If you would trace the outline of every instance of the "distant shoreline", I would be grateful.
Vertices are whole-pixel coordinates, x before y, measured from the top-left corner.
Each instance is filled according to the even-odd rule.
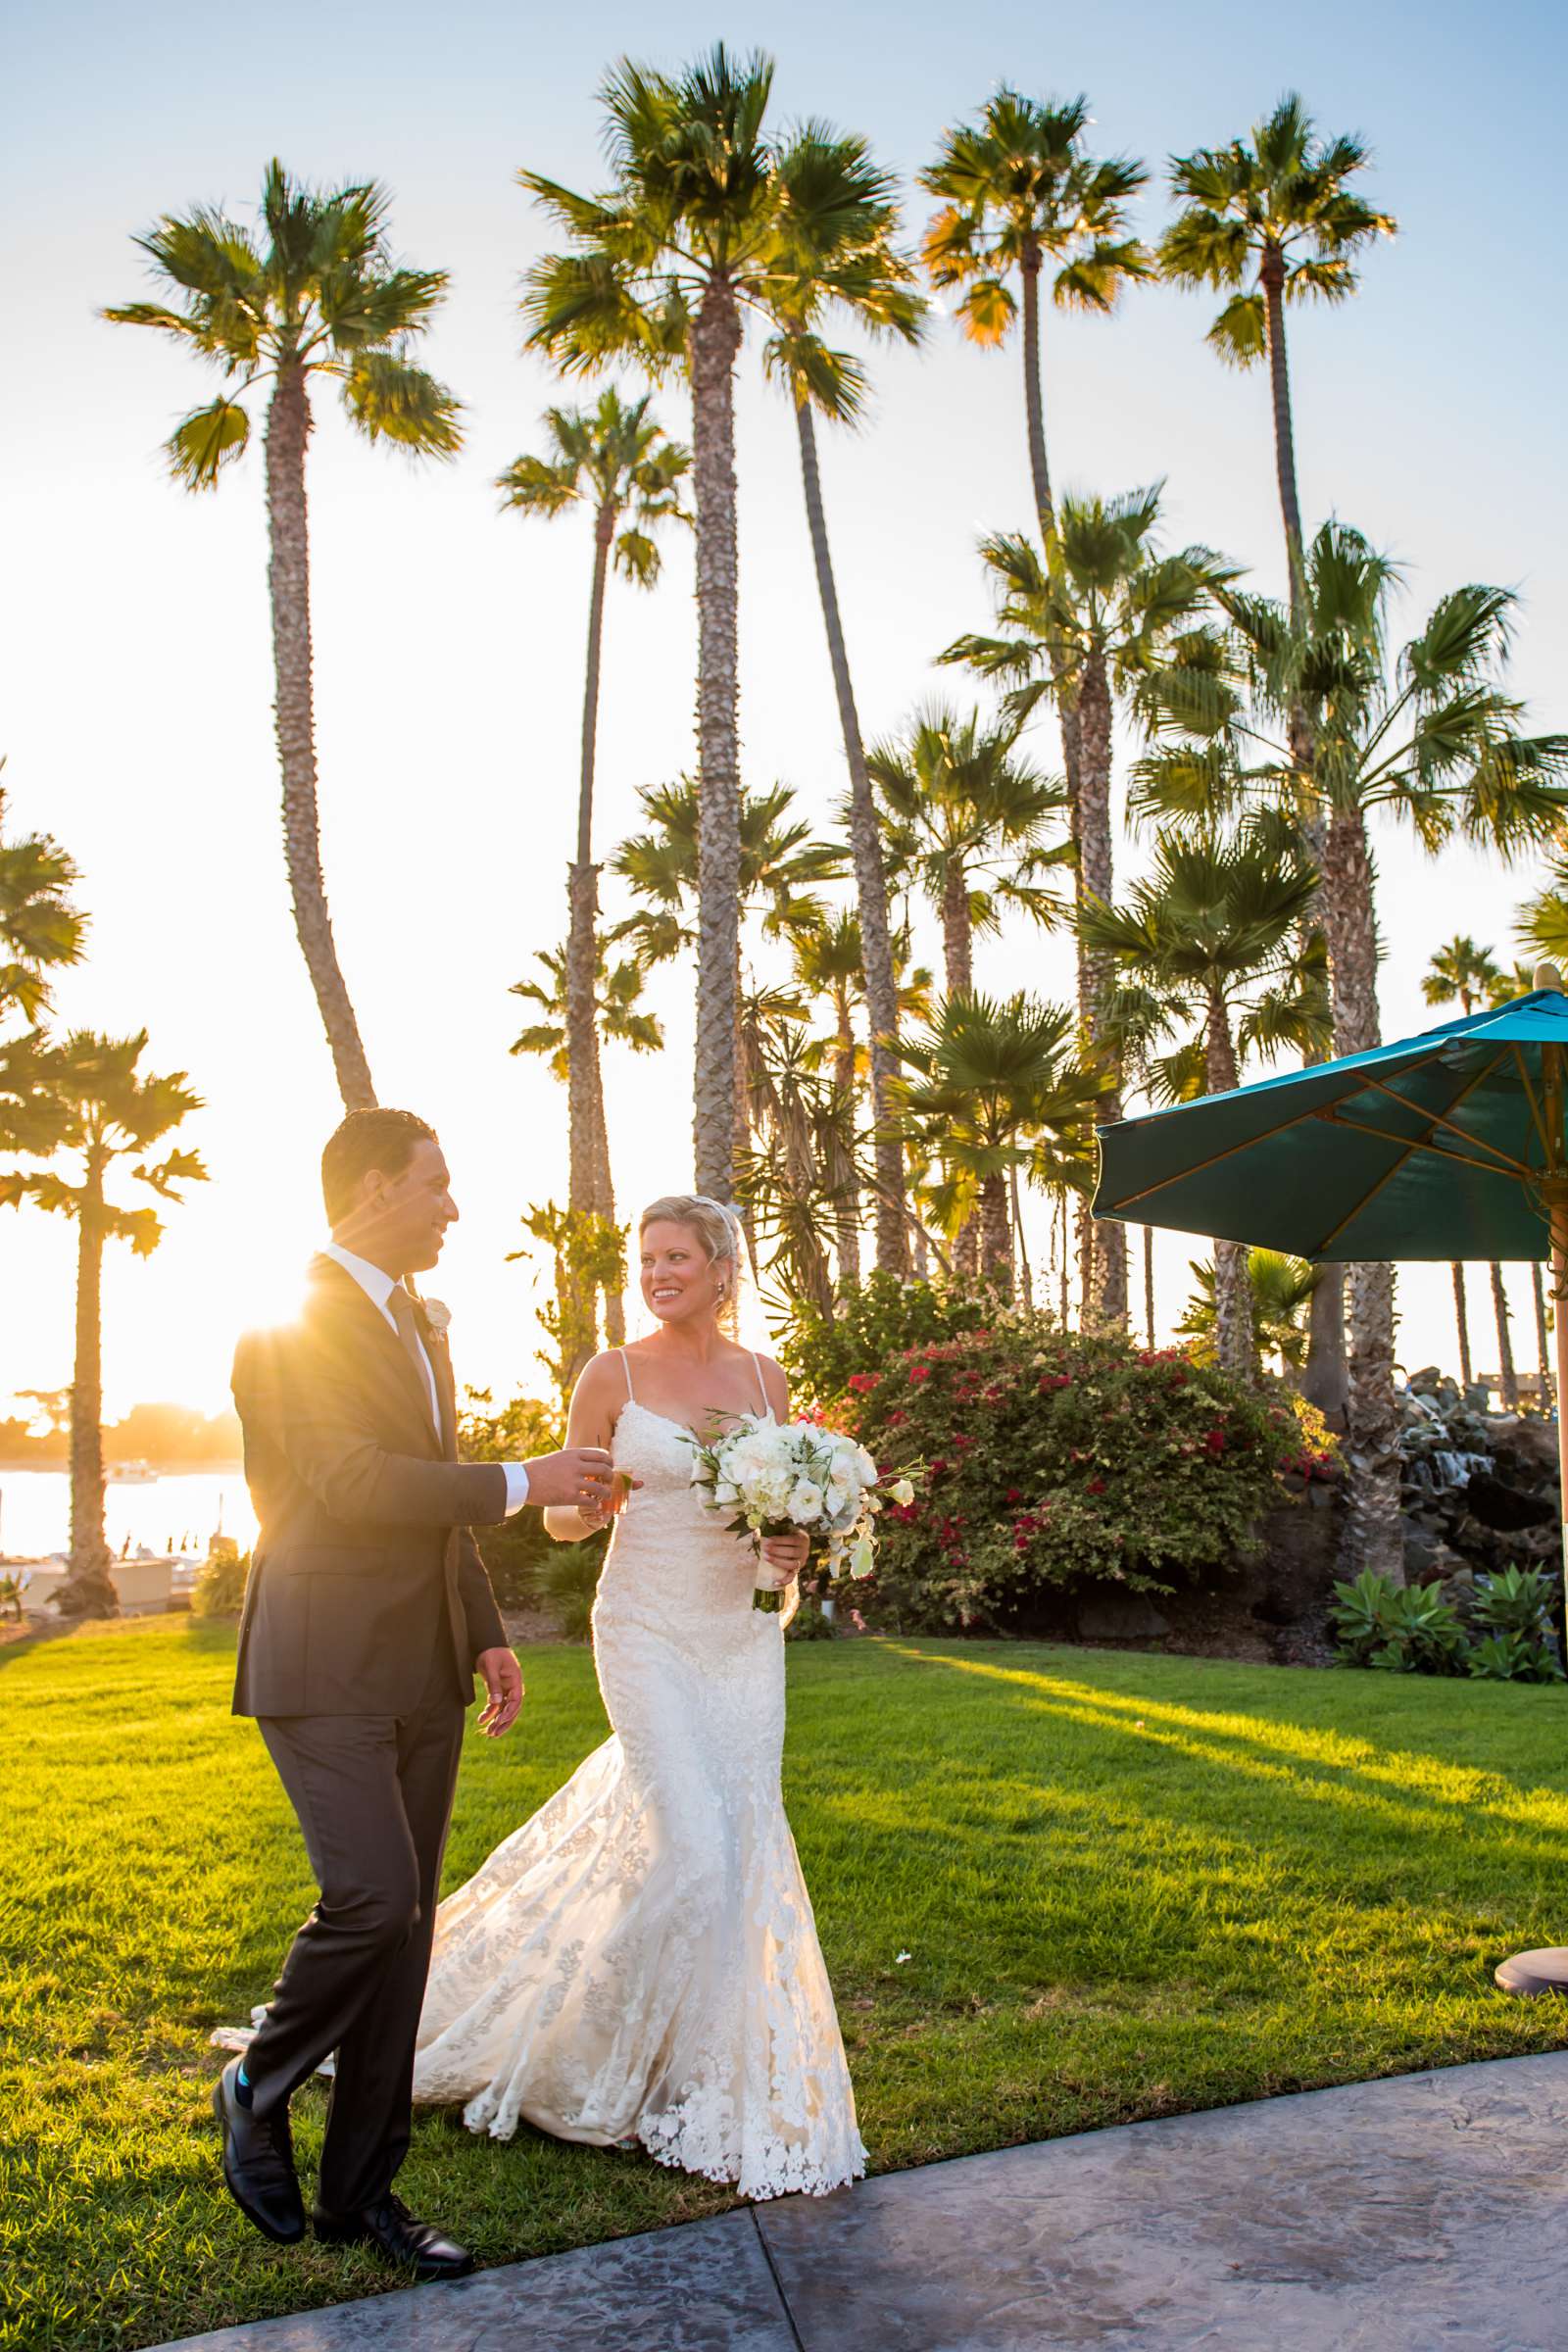
[[[243,1477],[243,1462],[238,1459],[184,1459],[162,1461],[149,1457],[127,1457],[106,1463],[106,1472],[138,1466],[143,1461],[158,1477],[201,1475]],[[70,1475],[70,1459],[12,1458],[0,1458],[0,1476],[27,1473]]]

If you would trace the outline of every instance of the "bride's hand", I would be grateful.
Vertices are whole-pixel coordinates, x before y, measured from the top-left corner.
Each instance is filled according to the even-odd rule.
[[[773,1575],[781,1589],[802,1571],[809,1556],[809,1538],[802,1531],[783,1536],[763,1537],[760,1546],[760,1557]]]

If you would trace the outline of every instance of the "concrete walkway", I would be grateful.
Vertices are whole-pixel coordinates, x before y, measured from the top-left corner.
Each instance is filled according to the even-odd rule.
[[[791,2199],[428,2287],[186,2339],[191,2352],[1042,2352],[1058,2346],[1132,2352],[1558,2352],[1568,2340],[1568,2052],[1457,2068],[1113,2129],[890,2175],[824,2201]]]

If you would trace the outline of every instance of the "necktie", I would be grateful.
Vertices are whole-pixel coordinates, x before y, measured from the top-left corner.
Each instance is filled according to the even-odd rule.
[[[415,1370],[420,1393],[438,1438],[442,1435],[432,1396],[432,1375],[426,1368],[426,1359],[419,1342],[416,1318],[413,1298],[401,1283],[395,1283],[390,1294],[388,1304],[395,1321],[400,1342]]]

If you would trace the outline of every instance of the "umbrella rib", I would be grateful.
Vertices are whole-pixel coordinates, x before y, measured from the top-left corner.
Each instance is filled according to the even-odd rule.
[[[1418,1152],[1439,1157],[1474,1168],[1481,1172],[1512,1179],[1529,1172],[1512,1161],[1504,1165],[1477,1159],[1443,1144],[1397,1136],[1345,1116],[1331,1106],[1320,1109],[1311,1115],[1346,1129],[1401,1149],[1404,1158]]]
[[[1530,1078],[1528,1066],[1520,1047],[1516,1043],[1511,1049],[1535,1127],[1548,1164],[1553,1157],[1548,1132]]]
[[[1458,1157],[1440,1147],[1433,1148],[1423,1142],[1411,1141],[1348,1212],[1324,1236],[1312,1255],[1321,1257],[1337,1238],[1364,1209],[1389,1181],[1402,1168],[1415,1150],[1435,1150],[1445,1157]],[[1453,1108],[1496,1067],[1509,1050],[1505,1045],[1482,1067],[1454,1100]],[[1501,1168],[1488,1167],[1487,1173],[1506,1173]],[[1380,1140],[1394,1140],[1384,1136]]]
[[[1496,1160],[1509,1171],[1522,1176],[1529,1173],[1528,1166],[1484,1138],[1474,1135],[1444,1114],[1429,1110],[1382,1081],[1369,1078],[1368,1085],[1428,1123],[1449,1129],[1467,1143],[1494,1153]],[[1468,1086],[1455,1102],[1461,1102],[1472,1089]],[[1496,1056],[1487,1066],[1488,1071],[1495,1067]],[[1518,1048],[1512,1050],[1517,1055]]]

